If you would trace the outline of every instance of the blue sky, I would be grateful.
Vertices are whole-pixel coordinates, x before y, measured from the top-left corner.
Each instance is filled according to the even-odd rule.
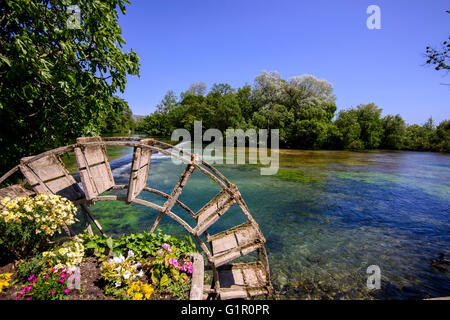
[[[284,79],[303,74],[310,74],[328,81],[333,85],[337,100],[338,110],[373,102],[383,109],[383,114],[401,114],[407,123],[424,123],[430,115],[437,121],[450,118],[450,87],[440,83],[450,83],[450,76],[424,65],[425,61],[424,54],[426,46],[430,44],[437,47],[450,36],[450,15],[444,11],[450,9],[449,0],[417,1],[392,0],[386,1],[370,0],[337,1],[268,0],[131,0],[132,4],[128,6],[126,15],[120,17],[119,21],[126,43],[125,49],[133,48],[141,58],[141,77],[128,77],[127,89],[121,96],[128,101],[134,114],[143,115],[150,114],[169,88],[178,94],[187,89],[191,82],[202,81],[209,87],[214,83],[228,83],[234,87],[239,87],[247,83],[253,85],[255,77],[263,71],[278,71]],[[366,26],[367,15],[366,10],[369,5],[378,5],[381,10],[381,30],[369,30]]]

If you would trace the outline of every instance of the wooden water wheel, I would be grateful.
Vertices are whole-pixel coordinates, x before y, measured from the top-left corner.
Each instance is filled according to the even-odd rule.
[[[20,185],[9,186],[0,190],[0,200],[7,195],[12,198],[40,193],[48,193],[57,194],[67,198],[80,206],[85,219],[88,232],[92,233],[91,222],[103,234],[102,227],[90,211],[88,205],[100,201],[116,200],[143,205],[157,210],[158,214],[150,230],[152,232],[156,229],[163,216],[168,216],[183,226],[196,241],[203,252],[213,273],[211,288],[204,290],[204,297],[220,299],[247,298],[259,295],[268,295],[272,290],[267,254],[264,245],[265,239],[256,222],[253,218],[237,187],[212,166],[195,155],[166,143],[152,139],[125,137],[102,138],[98,137],[80,137],[75,144],[51,150],[35,156],[23,158],[19,164],[0,178],[0,183],[19,170],[33,191],[27,189]],[[184,162],[186,166],[171,193],[167,194],[159,190],[147,187],[152,151],[174,157]],[[199,210],[194,212],[178,199],[194,170],[201,172],[220,186],[221,191]],[[128,185],[116,185],[111,170],[106,152],[106,146],[125,146],[134,148]],[[215,223],[236,203],[248,221],[225,231],[210,236],[207,230]],[[74,152],[83,188],[81,189],[60,159],[61,155],[68,152]],[[142,192],[150,192],[166,199],[162,206],[136,197]],[[176,204],[184,210],[195,220],[195,227],[191,226],[171,210]],[[231,263],[235,259],[253,252],[257,253],[256,261],[243,263]],[[102,195],[105,191],[127,189],[127,196],[109,195]],[[66,233],[73,235],[73,231],[67,228]],[[206,243],[201,238],[202,233],[206,238]]]

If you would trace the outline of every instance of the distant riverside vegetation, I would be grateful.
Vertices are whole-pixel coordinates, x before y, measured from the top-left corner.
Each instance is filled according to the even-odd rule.
[[[450,120],[444,120],[438,124],[434,123],[431,117],[423,124],[407,125],[400,115],[382,115],[382,109],[373,103],[363,104],[336,113],[335,97],[332,85],[325,80],[318,79],[311,75],[298,76],[285,80],[276,72],[264,72],[255,78],[254,86],[246,85],[236,90],[226,83],[216,84],[207,92],[205,83],[199,82],[194,83],[178,97],[173,91],[169,90],[153,114],[141,118],[135,125],[135,130],[153,136],[170,136],[175,128],[184,128],[192,132],[195,121],[202,121],[204,128],[216,128],[225,133],[227,128],[239,129],[280,129],[280,146],[284,148],[311,149],[333,149],[362,150],[379,149],[450,152]]]

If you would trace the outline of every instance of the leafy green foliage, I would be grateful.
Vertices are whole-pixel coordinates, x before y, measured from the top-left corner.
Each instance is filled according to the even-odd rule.
[[[435,70],[439,71],[440,70],[444,70],[448,72],[450,69],[450,36],[447,40],[442,42],[440,51],[430,46],[426,46],[426,53],[425,55],[427,59],[425,63],[435,66]],[[450,9],[445,11],[450,14]]]
[[[398,150],[404,148],[404,142],[406,129],[406,125],[404,121],[400,115],[392,116],[393,115],[388,115],[382,119],[383,125],[383,130],[384,134],[383,135],[381,144],[382,148]]]
[[[184,128],[193,133],[194,121],[201,121],[204,128],[216,128],[225,133],[227,128],[240,129],[279,129],[281,147],[308,149],[342,149],[357,150],[382,148],[398,150],[402,149],[444,151],[448,149],[445,121],[442,123],[440,135],[436,135],[436,128],[427,131],[421,127],[407,126],[400,115],[387,115],[381,119],[382,109],[372,103],[359,105],[355,108],[340,111],[334,121],[337,109],[332,86],[327,81],[318,79],[310,75],[295,77],[285,80],[276,72],[269,73],[265,72],[255,78],[255,86],[245,85],[237,90],[225,83],[214,84],[208,93],[201,84],[194,84],[177,99],[173,91],[169,91],[159,105],[156,112],[140,120],[136,125],[136,130],[152,136],[170,136],[174,128]]]
[[[185,254],[196,251],[196,247],[190,236],[186,236],[183,241],[169,235],[162,234],[161,230],[158,229],[156,233],[145,232],[132,234],[126,234],[116,238],[106,237],[98,235],[90,235],[86,233],[82,236],[84,244],[86,255],[96,255],[101,261],[112,252],[117,255],[121,254],[125,255],[129,250],[133,251],[137,258],[145,258],[151,256],[155,256],[157,251],[161,248],[162,244],[166,243],[177,247],[181,254]]]
[[[121,133],[128,134],[132,130],[134,130],[135,123],[132,117],[132,112],[128,105],[126,101],[117,97],[113,97],[111,102],[112,108],[107,112],[103,113],[101,121],[100,126],[101,133]]]
[[[127,0],[80,0],[76,2],[81,14],[81,28],[69,28],[67,22],[72,15],[67,10],[73,1],[63,0],[8,0],[1,5],[0,35],[0,148],[7,157],[0,157],[0,172],[4,172],[17,163],[21,157],[41,152],[47,149],[70,143],[78,136],[99,134],[103,127],[109,128],[111,123],[105,120],[105,115],[117,114],[127,112],[124,101],[113,95],[119,91],[124,92],[127,75],[139,75],[138,55],[133,51],[125,52],[121,49],[125,43],[118,23],[119,11],[124,14]]]
[[[102,262],[102,277],[106,280],[105,293],[120,298],[127,298],[125,292],[129,291],[138,278],[142,278],[144,271],[159,294],[169,293],[178,298],[185,298],[185,291],[189,289],[187,273],[192,273],[192,264],[187,256],[188,253],[195,252],[195,245],[190,237],[186,237],[184,241],[168,235],[163,235],[159,229],[157,233],[140,233],[124,235],[117,238],[106,237],[95,235],[82,234],[86,255],[94,255]],[[114,258],[109,257],[113,254]]]
[[[188,293],[191,288],[191,279],[188,279],[184,281],[174,281],[168,284],[167,288],[159,291],[160,296],[161,295],[167,293],[176,298],[179,300],[186,300],[190,299]]]
[[[57,264],[57,257],[43,257],[40,253],[26,260],[22,260],[19,264],[17,268],[16,277],[22,281],[26,281],[29,276],[34,274],[36,275],[41,274],[44,270],[48,268],[53,264]]]

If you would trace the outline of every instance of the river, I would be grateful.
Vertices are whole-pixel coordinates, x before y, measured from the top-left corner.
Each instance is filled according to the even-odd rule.
[[[403,152],[361,152],[280,150],[280,169],[275,176],[262,176],[257,165],[215,165],[230,181],[237,185],[267,240],[266,246],[270,263],[272,281],[281,299],[416,299],[450,295],[450,275],[431,267],[430,262],[442,253],[450,257],[450,154]],[[91,208],[104,228],[112,234],[149,230],[158,212],[136,204],[127,205],[116,202],[99,202]],[[147,186],[170,193],[185,166],[174,164],[167,156],[156,155],[152,159]],[[195,171],[179,198],[194,211],[198,210],[219,191],[219,187],[200,173]],[[132,149],[121,150],[126,155],[111,162],[116,184],[128,183]],[[236,205],[208,230],[212,234],[243,222],[243,216]],[[367,268],[372,264],[381,269],[381,289],[367,289]],[[182,237],[187,232],[166,216],[160,225],[163,232]],[[143,193],[140,197],[162,205],[165,200],[153,195]],[[174,212],[190,222],[188,215],[178,208],[174,208]]]

